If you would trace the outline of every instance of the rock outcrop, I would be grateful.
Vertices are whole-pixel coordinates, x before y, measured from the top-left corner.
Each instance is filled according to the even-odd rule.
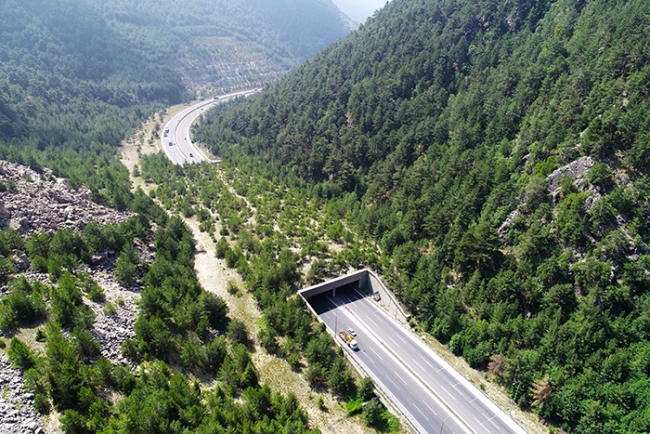
[[[72,190],[68,188],[66,180],[53,178],[51,170],[45,169],[42,175],[25,166],[5,162],[0,165],[0,182],[9,187],[4,191],[0,192],[0,228],[10,227],[24,234],[35,232],[54,232],[60,229],[69,228],[79,231],[83,229],[88,222],[95,220],[101,224],[113,223],[118,224],[125,221],[134,214],[118,211],[93,202],[90,198],[90,192],[86,189]]]
[[[10,363],[6,356],[0,354],[0,433],[30,434],[43,432],[41,425],[40,417],[35,411],[33,405],[34,394],[25,390],[21,371],[10,367]]]
[[[93,277],[107,293],[107,301],[115,306],[115,313],[106,313],[104,309],[105,303],[88,302],[97,315],[91,332],[94,338],[99,340],[101,355],[114,364],[125,364],[135,370],[137,366],[133,361],[122,355],[121,346],[126,339],[135,337],[134,327],[137,317],[137,302],[139,295],[131,289],[126,291],[120,284],[104,273],[92,273]],[[141,290],[141,287],[136,287],[136,291]]]
[[[560,181],[567,176],[571,176],[574,185],[581,188],[591,167],[595,164],[593,158],[589,156],[585,156],[555,170],[547,176],[548,186],[548,190],[553,198],[560,193]]]
[[[3,200],[0,200],[0,219],[10,219],[11,217],[11,213],[7,208],[6,210],[5,204]]]

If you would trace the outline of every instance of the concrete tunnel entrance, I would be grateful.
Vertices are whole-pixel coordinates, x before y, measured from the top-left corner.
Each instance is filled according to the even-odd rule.
[[[336,292],[338,288],[351,287],[355,289],[364,296],[374,296],[377,301],[387,309],[390,315],[407,324],[408,322],[408,316],[397,301],[394,296],[386,287],[375,273],[368,269],[364,269],[305,288],[298,292],[305,300],[312,311],[317,317],[318,315],[309,302],[309,298],[329,292],[329,295],[333,297],[337,296]]]

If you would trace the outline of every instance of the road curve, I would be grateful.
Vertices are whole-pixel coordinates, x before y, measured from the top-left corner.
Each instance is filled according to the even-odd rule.
[[[202,114],[213,106],[222,102],[227,101],[240,96],[248,96],[262,90],[257,88],[224,94],[199,102],[183,110],[170,119],[163,128],[160,134],[161,145],[166,155],[173,163],[178,165],[198,163],[205,161],[211,161],[191,142],[190,130],[192,123]]]
[[[318,315],[330,329],[340,331],[350,327],[356,330],[359,350],[355,352],[346,347],[346,351],[376,383],[419,433],[431,433],[522,434],[526,432],[466,379],[403,326],[388,315],[378,304],[349,287],[336,289],[336,298],[329,293],[311,297],[308,301]]]

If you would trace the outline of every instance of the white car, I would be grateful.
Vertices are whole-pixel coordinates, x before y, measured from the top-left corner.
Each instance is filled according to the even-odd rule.
[[[351,328],[347,328],[347,332],[351,335],[355,337],[357,336],[357,334],[355,330]]]

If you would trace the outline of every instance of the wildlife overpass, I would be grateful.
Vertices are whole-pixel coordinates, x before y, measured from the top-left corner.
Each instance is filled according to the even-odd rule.
[[[385,286],[374,272],[367,268],[302,289],[299,293],[309,305],[309,298],[329,292],[335,298],[337,294],[337,289],[354,289],[366,295],[373,295],[378,302],[386,308],[388,313],[396,319],[403,323],[408,323],[408,316],[399,304],[391,292]]]

